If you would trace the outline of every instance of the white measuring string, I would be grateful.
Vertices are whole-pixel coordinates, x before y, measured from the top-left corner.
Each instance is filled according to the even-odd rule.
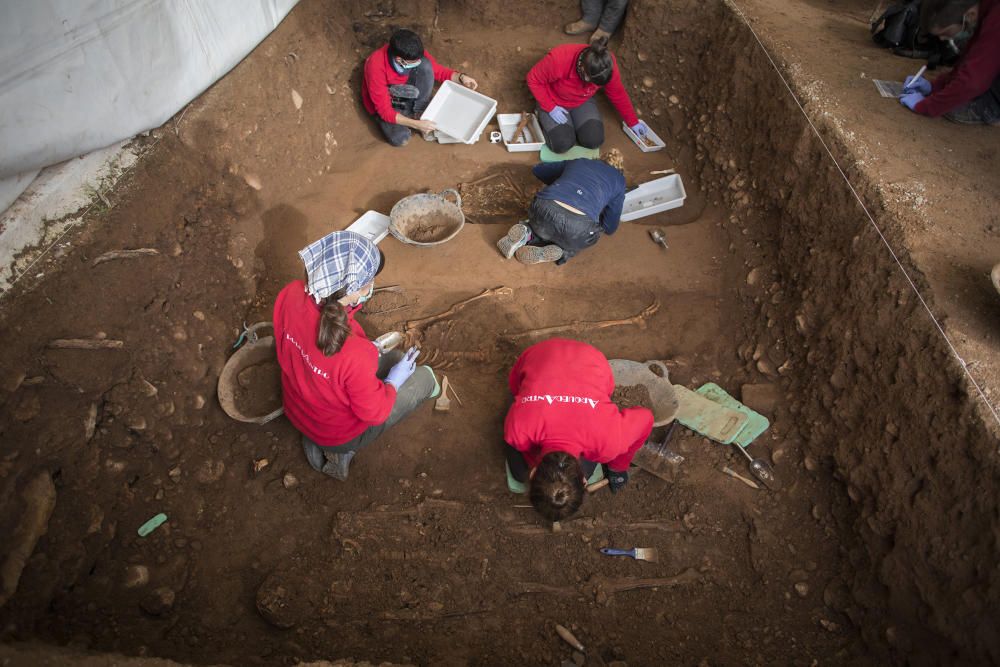
[[[734,0],[727,0],[743,20],[804,117],[869,220],[872,227],[876,232],[920,302],[955,358],[1000,427],[1000,415],[979,384],[922,295],[865,204],[813,122],[776,63],[742,10]]]

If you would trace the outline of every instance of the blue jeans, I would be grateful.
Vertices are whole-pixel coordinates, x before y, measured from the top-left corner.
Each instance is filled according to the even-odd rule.
[[[563,264],[583,250],[597,243],[603,231],[602,227],[587,216],[570,211],[554,201],[535,198],[530,206],[528,224],[532,232],[531,245],[542,245],[553,244],[559,246],[563,251],[563,256],[556,264]]]

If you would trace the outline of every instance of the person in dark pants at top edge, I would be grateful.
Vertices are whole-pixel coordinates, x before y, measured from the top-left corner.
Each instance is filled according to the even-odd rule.
[[[618,229],[626,191],[622,157],[618,149],[612,149],[600,160],[581,159],[549,163],[540,163],[533,168],[533,174],[547,185],[535,197],[529,210],[529,219],[523,223],[515,224],[497,244],[502,255],[509,260],[514,255],[521,263],[532,264],[547,262],[564,263],[581,251],[597,243],[602,233],[613,234]]]
[[[574,340],[554,338],[532,345],[520,355],[509,376],[509,387],[514,399],[503,424],[509,488],[518,494],[528,490],[531,503],[544,517],[552,521],[563,520],[577,511],[583,501],[587,480],[596,481],[597,464],[602,464],[612,492],[616,493],[627,485],[631,461],[653,431],[653,412],[643,407],[620,409],[610,400],[615,386],[612,369],[604,355],[591,345]]]
[[[921,26],[923,31],[960,46],[961,56],[951,71],[935,78],[932,82],[922,78],[907,77],[900,102],[914,112],[931,117],[943,116],[947,119],[958,123],[1000,125],[1000,13],[999,0],[925,0],[921,10]]]
[[[476,80],[469,76],[438,64],[430,54],[425,51],[420,36],[409,30],[397,30],[391,37],[389,43],[372,53],[365,62],[362,86],[362,101],[368,113],[374,115],[381,130],[390,144],[397,147],[405,145],[411,139],[413,129],[421,132],[425,139],[433,141],[434,122],[419,119],[430,102],[435,82],[453,81],[474,90],[478,87]]]
[[[648,128],[645,122],[639,120],[622,80],[615,58],[607,49],[605,39],[588,45],[570,44],[556,47],[531,68],[526,77],[527,83],[539,106],[538,116],[549,149],[556,153],[565,153],[577,143],[586,148],[597,148],[604,143],[604,128],[599,109],[593,97],[597,90],[603,87],[609,100],[629,127],[641,138],[646,136]]]
[[[565,34],[574,35],[583,34],[587,32],[594,31],[590,38],[591,42],[603,39],[608,40],[620,25],[625,13],[629,0],[580,0],[582,18],[565,26]]]
[[[354,232],[339,230],[311,244],[299,252],[305,266],[307,282],[293,281],[278,294],[274,309],[274,333],[276,353],[281,372],[284,411],[289,420],[302,434],[302,448],[312,468],[341,481],[346,481],[351,462],[357,451],[373,443],[380,435],[414,411],[424,401],[439,395],[440,388],[430,366],[416,366],[417,350],[382,352],[367,336],[354,317],[373,292],[375,275],[381,270],[383,256],[370,240]]]

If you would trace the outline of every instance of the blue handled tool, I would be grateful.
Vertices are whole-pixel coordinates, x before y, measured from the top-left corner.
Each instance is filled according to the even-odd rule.
[[[636,560],[643,560],[649,562],[656,562],[658,559],[657,550],[654,548],[635,548],[628,550],[609,548],[600,548],[601,554],[612,556],[625,556],[630,557]]]

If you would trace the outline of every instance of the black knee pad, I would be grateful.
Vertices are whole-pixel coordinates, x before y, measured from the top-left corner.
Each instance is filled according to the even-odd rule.
[[[604,143],[604,129],[603,122],[599,120],[588,120],[579,127],[576,132],[576,137],[579,144],[586,148],[598,148]]]
[[[576,139],[572,126],[566,124],[562,124],[547,132],[545,136],[548,147],[555,153],[563,153],[569,150],[574,146]]]

